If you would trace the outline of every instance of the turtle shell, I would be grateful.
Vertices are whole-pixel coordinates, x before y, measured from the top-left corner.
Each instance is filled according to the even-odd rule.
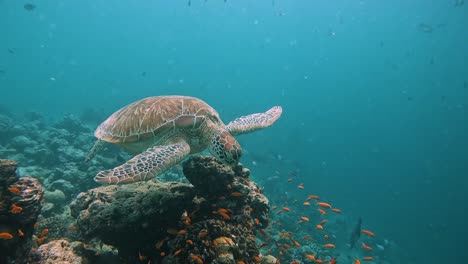
[[[122,108],[114,113],[97,128],[94,134],[98,138],[104,141],[112,143],[128,143],[139,142],[163,136],[175,129],[197,129],[207,118],[216,123],[222,123],[217,112],[205,102],[197,98],[185,96],[157,96],[143,99],[130,104]]]

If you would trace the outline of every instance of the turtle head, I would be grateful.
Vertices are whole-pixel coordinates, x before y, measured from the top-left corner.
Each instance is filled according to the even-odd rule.
[[[210,143],[209,150],[214,156],[224,163],[228,165],[233,166],[237,165],[242,154],[242,148],[234,137],[227,131],[224,130],[219,133],[215,134]]]

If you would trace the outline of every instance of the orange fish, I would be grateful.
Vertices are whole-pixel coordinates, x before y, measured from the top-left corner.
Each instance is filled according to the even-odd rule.
[[[309,195],[308,198],[309,199],[319,200],[319,196],[315,195]]]
[[[230,218],[230,216],[228,214],[224,213],[223,214],[222,212],[218,214],[221,215],[224,219],[229,220]]]
[[[203,238],[207,236],[208,235],[208,231],[204,230],[203,230],[199,232],[198,237],[199,238]]]
[[[193,254],[191,254],[190,258],[198,263],[196,264],[203,264],[203,260],[198,256]]]
[[[366,261],[372,261],[375,259],[373,257],[367,256],[369,257],[364,257],[363,260]]]
[[[16,194],[20,193],[20,190],[16,187],[11,187],[7,189],[12,193]]]
[[[193,245],[193,241],[189,239],[185,241],[187,242],[187,243],[191,245]]]
[[[333,244],[325,244],[324,247],[327,248],[335,248],[335,245]]]
[[[243,261],[237,261],[237,264],[245,264],[245,262]]]
[[[318,224],[322,225],[325,225],[327,222],[327,220],[323,219],[325,220],[323,220]]]
[[[232,189],[232,185],[231,184],[227,184],[226,186],[228,190],[231,190]]]
[[[296,247],[300,247],[300,243],[297,241],[293,241],[293,242]]]
[[[317,205],[321,206],[321,207],[329,209],[332,208],[330,204],[323,202],[317,202]]]
[[[256,218],[254,218],[254,221],[256,225],[259,225],[260,221]]]
[[[300,264],[300,262],[296,260],[292,261],[291,260],[290,264]]]
[[[174,252],[174,256],[180,255],[179,254],[183,251],[180,249]]]
[[[317,230],[323,230],[323,226],[322,225],[318,225],[316,226]]]
[[[191,223],[191,218],[188,216],[186,216],[184,220],[184,225],[189,226]]]
[[[19,236],[23,237],[24,236],[24,232],[20,229],[18,229],[18,232]]]
[[[321,259],[316,259],[315,262],[320,264],[321,263],[325,262]]]
[[[307,201],[303,203],[303,205],[308,206],[310,205],[310,202]]]
[[[322,209],[318,209],[318,210],[322,215],[326,215],[327,214],[326,211],[325,211]]]
[[[5,232],[1,233],[0,234],[0,239],[5,239],[3,240],[12,239],[13,237],[13,235],[9,233]]]
[[[336,213],[341,213],[341,210],[336,208],[332,208],[331,210]]]
[[[155,244],[155,248],[159,250],[162,246],[164,242],[164,238],[163,240],[161,240]]]
[[[297,188],[302,189],[304,189],[304,187],[302,183],[300,184],[299,184]]]
[[[36,240],[38,244],[44,243],[42,242],[47,238],[45,237],[40,237],[42,238],[37,238]]]
[[[233,192],[232,191],[231,196],[236,197],[241,197],[242,195],[242,193],[240,192]]]
[[[361,234],[362,233],[370,237],[375,237],[375,234],[372,232],[368,230],[361,230]]]
[[[305,257],[309,260],[315,260],[315,256],[311,254],[307,254]]]
[[[139,250],[138,252],[138,259],[141,261],[145,261],[146,260],[146,256],[143,256]]]
[[[45,236],[47,234],[49,230],[48,229],[44,229],[43,231],[42,229],[41,236],[41,237]]]
[[[283,207],[282,210],[288,212],[291,210],[287,207]]]
[[[303,240],[309,240],[311,238],[310,235],[305,235],[303,238]]]
[[[337,262],[336,258],[334,258],[328,263],[331,264],[336,264]]]
[[[309,218],[308,218],[304,216],[303,217],[302,215],[301,220],[308,222],[310,221]]]
[[[372,251],[373,250],[372,247],[371,247],[367,245],[363,242],[361,243],[362,247],[363,248],[368,251]]]
[[[160,254],[160,256],[164,257],[166,254],[163,250]]]
[[[38,228],[39,224],[39,222],[37,222],[34,224],[34,228]]]
[[[11,209],[10,213],[11,212],[13,214],[17,214],[22,212],[23,210],[23,208],[14,204],[12,204]]]
[[[262,260],[261,259],[259,256],[253,256],[253,260],[258,263]]]
[[[183,230],[179,230],[177,233],[178,235],[182,235],[186,234],[187,231],[182,229]]]
[[[361,264],[360,260],[356,258],[354,261],[354,264]]]

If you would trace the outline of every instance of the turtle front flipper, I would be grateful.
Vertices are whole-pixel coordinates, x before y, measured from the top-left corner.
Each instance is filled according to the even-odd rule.
[[[95,177],[94,180],[101,183],[114,184],[129,183],[148,180],[152,177],[175,165],[190,153],[190,147],[188,143],[184,141],[181,141],[177,143],[163,146],[156,146],[149,148],[141,154],[137,155],[125,163],[111,170],[100,171]]]
[[[282,112],[282,106],[276,106],[263,113],[257,113],[246,116],[240,117],[229,123],[225,128],[234,136],[248,133],[256,131],[270,126],[281,116]]]

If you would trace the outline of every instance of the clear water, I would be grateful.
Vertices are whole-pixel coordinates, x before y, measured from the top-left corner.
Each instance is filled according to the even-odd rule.
[[[0,0],[0,106],[14,112],[39,111],[54,119],[69,113],[78,114],[91,107],[109,114],[128,103],[148,96],[170,94],[192,95],[203,99],[219,111],[225,122],[240,115],[263,111],[274,105],[283,105],[284,115],[271,129],[240,138],[248,153],[245,162],[259,162],[252,170],[265,177],[280,172],[279,184],[284,184],[288,171],[296,171],[309,192],[326,196],[351,216],[358,216],[382,238],[394,241],[399,247],[400,263],[462,263],[467,259],[468,145],[467,107],[468,97],[468,6],[459,0],[440,1],[373,1],[369,0],[325,1],[252,1],[192,0],[190,7],[186,1],[31,1],[37,8],[32,11],[24,10],[24,1]]]

